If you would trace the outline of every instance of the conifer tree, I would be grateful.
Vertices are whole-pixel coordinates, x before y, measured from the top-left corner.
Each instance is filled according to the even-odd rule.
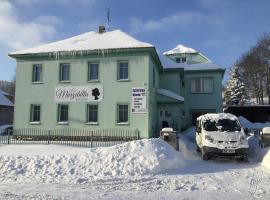
[[[224,100],[226,105],[243,105],[249,103],[250,99],[249,95],[247,93],[245,85],[242,78],[241,79],[240,70],[238,66],[234,66],[231,71],[230,79],[229,79],[226,87],[224,91]]]

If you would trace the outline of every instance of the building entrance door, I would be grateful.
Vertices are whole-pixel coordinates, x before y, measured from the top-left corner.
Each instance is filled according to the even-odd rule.
[[[159,125],[160,129],[168,127],[172,127],[172,115],[170,111],[165,109],[160,109],[159,112]]]

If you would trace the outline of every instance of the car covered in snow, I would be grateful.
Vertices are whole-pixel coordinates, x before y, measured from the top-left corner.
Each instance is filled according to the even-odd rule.
[[[234,157],[241,160],[246,161],[248,160],[248,151],[249,147],[246,134],[247,132],[243,127],[242,129],[237,117],[231,114],[225,113],[219,113],[217,114],[208,114],[202,115],[197,118],[196,125],[196,135],[197,151],[201,152],[203,160],[208,160],[214,157]]]

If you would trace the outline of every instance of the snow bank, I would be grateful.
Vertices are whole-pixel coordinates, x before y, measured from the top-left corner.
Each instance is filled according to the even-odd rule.
[[[270,170],[270,148],[266,148],[268,149],[264,149],[262,152],[263,157],[261,165]]]
[[[0,146],[0,181],[12,181],[16,180],[26,182],[30,182],[34,179],[43,182],[75,182],[79,183],[86,182],[93,180],[108,179],[118,177],[150,175],[170,172],[185,164],[182,156],[169,145],[161,139],[146,139],[142,140],[129,142],[111,147],[91,149],[81,149],[73,147],[69,147],[49,145],[21,145]]]

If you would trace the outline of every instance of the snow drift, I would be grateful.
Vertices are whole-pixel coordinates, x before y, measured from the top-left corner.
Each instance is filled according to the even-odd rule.
[[[82,149],[71,147],[49,145],[28,145],[16,146],[12,145],[8,146],[0,146],[0,181],[16,181],[30,182],[34,180],[42,182],[75,182],[79,183],[86,182],[93,180],[109,179],[117,177],[150,175],[164,173],[172,171],[184,164],[184,159],[179,152],[176,151],[169,145],[161,139],[143,139],[145,140],[133,141],[111,147],[91,149]],[[35,149],[40,147],[42,146],[44,152],[42,154]],[[24,149],[22,152],[20,149]],[[27,147],[29,151],[27,152]]]

